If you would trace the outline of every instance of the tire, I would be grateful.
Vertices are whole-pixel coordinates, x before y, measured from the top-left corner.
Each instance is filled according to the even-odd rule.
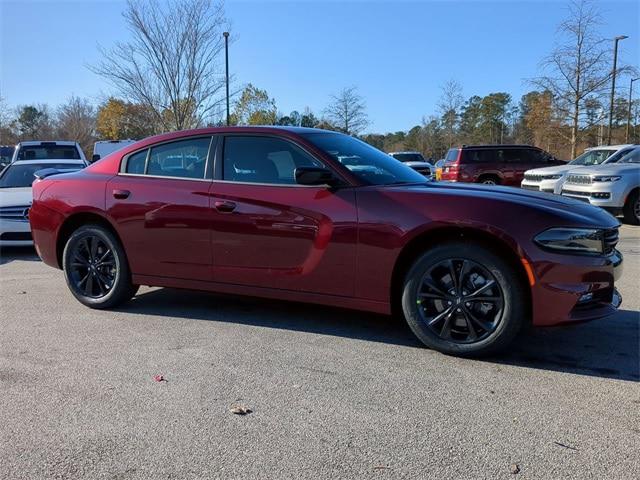
[[[479,178],[478,183],[489,185],[499,185],[500,181],[498,177],[492,176],[485,176]]]
[[[413,333],[428,347],[446,354],[467,357],[475,357],[493,354],[507,348],[528,321],[528,296],[522,281],[513,267],[490,250],[478,244],[458,242],[432,248],[418,258],[404,279],[401,305],[404,316]],[[455,274],[449,276],[452,267]],[[474,300],[479,297],[486,301]],[[457,285],[451,281],[455,277]]]
[[[132,284],[130,270],[124,250],[119,241],[111,231],[99,225],[85,225],[73,232],[67,241],[63,254],[63,269],[68,287],[77,300],[88,307],[96,309],[108,309],[121,304],[131,299],[136,293],[139,287]]]
[[[635,190],[629,195],[623,209],[625,223],[626,222],[633,225],[640,225],[640,190]]]

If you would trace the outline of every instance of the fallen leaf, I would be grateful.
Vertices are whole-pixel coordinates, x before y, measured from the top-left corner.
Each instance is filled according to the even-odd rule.
[[[241,405],[235,405],[237,406],[233,406],[230,410],[231,413],[238,415],[245,415],[253,412],[252,411],[251,409],[245,406]]]
[[[158,375],[154,375],[153,379],[157,382],[167,382],[167,381],[162,374],[156,374]]]
[[[516,475],[514,474],[518,474],[520,471],[520,467],[516,464],[512,464],[510,467],[510,473]]]

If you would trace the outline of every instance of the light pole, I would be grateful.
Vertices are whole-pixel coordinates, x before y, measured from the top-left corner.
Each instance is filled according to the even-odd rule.
[[[628,106],[628,113],[626,131],[625,139],[625,143],[629,142],[632,107],[632,93],[633,83],[638,80],[640,80],[640,77],[636,78],[632,78],[630,81],[629,91]]]
[[[614,105],[615,87],[616,74],[617,66],[617,62],[618,42],[629,37],[625,35],[621,35],[614,38],[614,57],[612,75],[612,84],[610,105],[609,120],[608,139],[607,144],[611,145],[612,128],[613,112]]]
[[[229,87],[229,70],[228,47],[228,42],[229,32],[222,32],[225,40],[225,61],[226,83],[226,123],[228,127],[230,124],[230,110]]]

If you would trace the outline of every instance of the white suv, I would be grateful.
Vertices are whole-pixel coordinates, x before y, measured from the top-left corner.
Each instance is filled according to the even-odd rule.
[[[621,159],[622,157],[634,149],[635,145],[625,144],[626,145],[603,146],[594,147],[585,149],[584,153],[573,160],[564,165],[539,168],[526,171],[521,186],[524,189],[540,191],[550,193],[560,194],[562,186],[569,171],[574,170],[578,167],[591,167],[614,163]]]
[[[636,225],[640,224],[640,147],[637,147],[614,164],[592,168],[580,168],[569,172],[562,188],[562,195],[581,200],[606,209],[615,215],[624,214],[625,221]]]

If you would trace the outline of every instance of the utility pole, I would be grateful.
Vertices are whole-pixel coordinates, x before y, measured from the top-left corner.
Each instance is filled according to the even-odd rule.
[[[630,81],[629,91],[628,106],[628,111],[626,131],[625,139],[625,143],[629,143],[632,108],[632,95],[633,83],[638,80],[640,80],[640,77],[636,78],[632,78]]]
[[[615,91],[615,84],[617,68],[617,61],[618,45],[619,41],[629,37],[625,35],[621,35],[614,38],[614,57],[612,75],[612,84],[610,106],[609,119],[608,140],[606,144],[611,145],[613,115]]]
[[[228,127],[230,124],[230,109],[229,86],[229,69],[228,46],[228,42],[229,32],[222,32],[225,40],[225,61],[226,83],[226,123]]]

